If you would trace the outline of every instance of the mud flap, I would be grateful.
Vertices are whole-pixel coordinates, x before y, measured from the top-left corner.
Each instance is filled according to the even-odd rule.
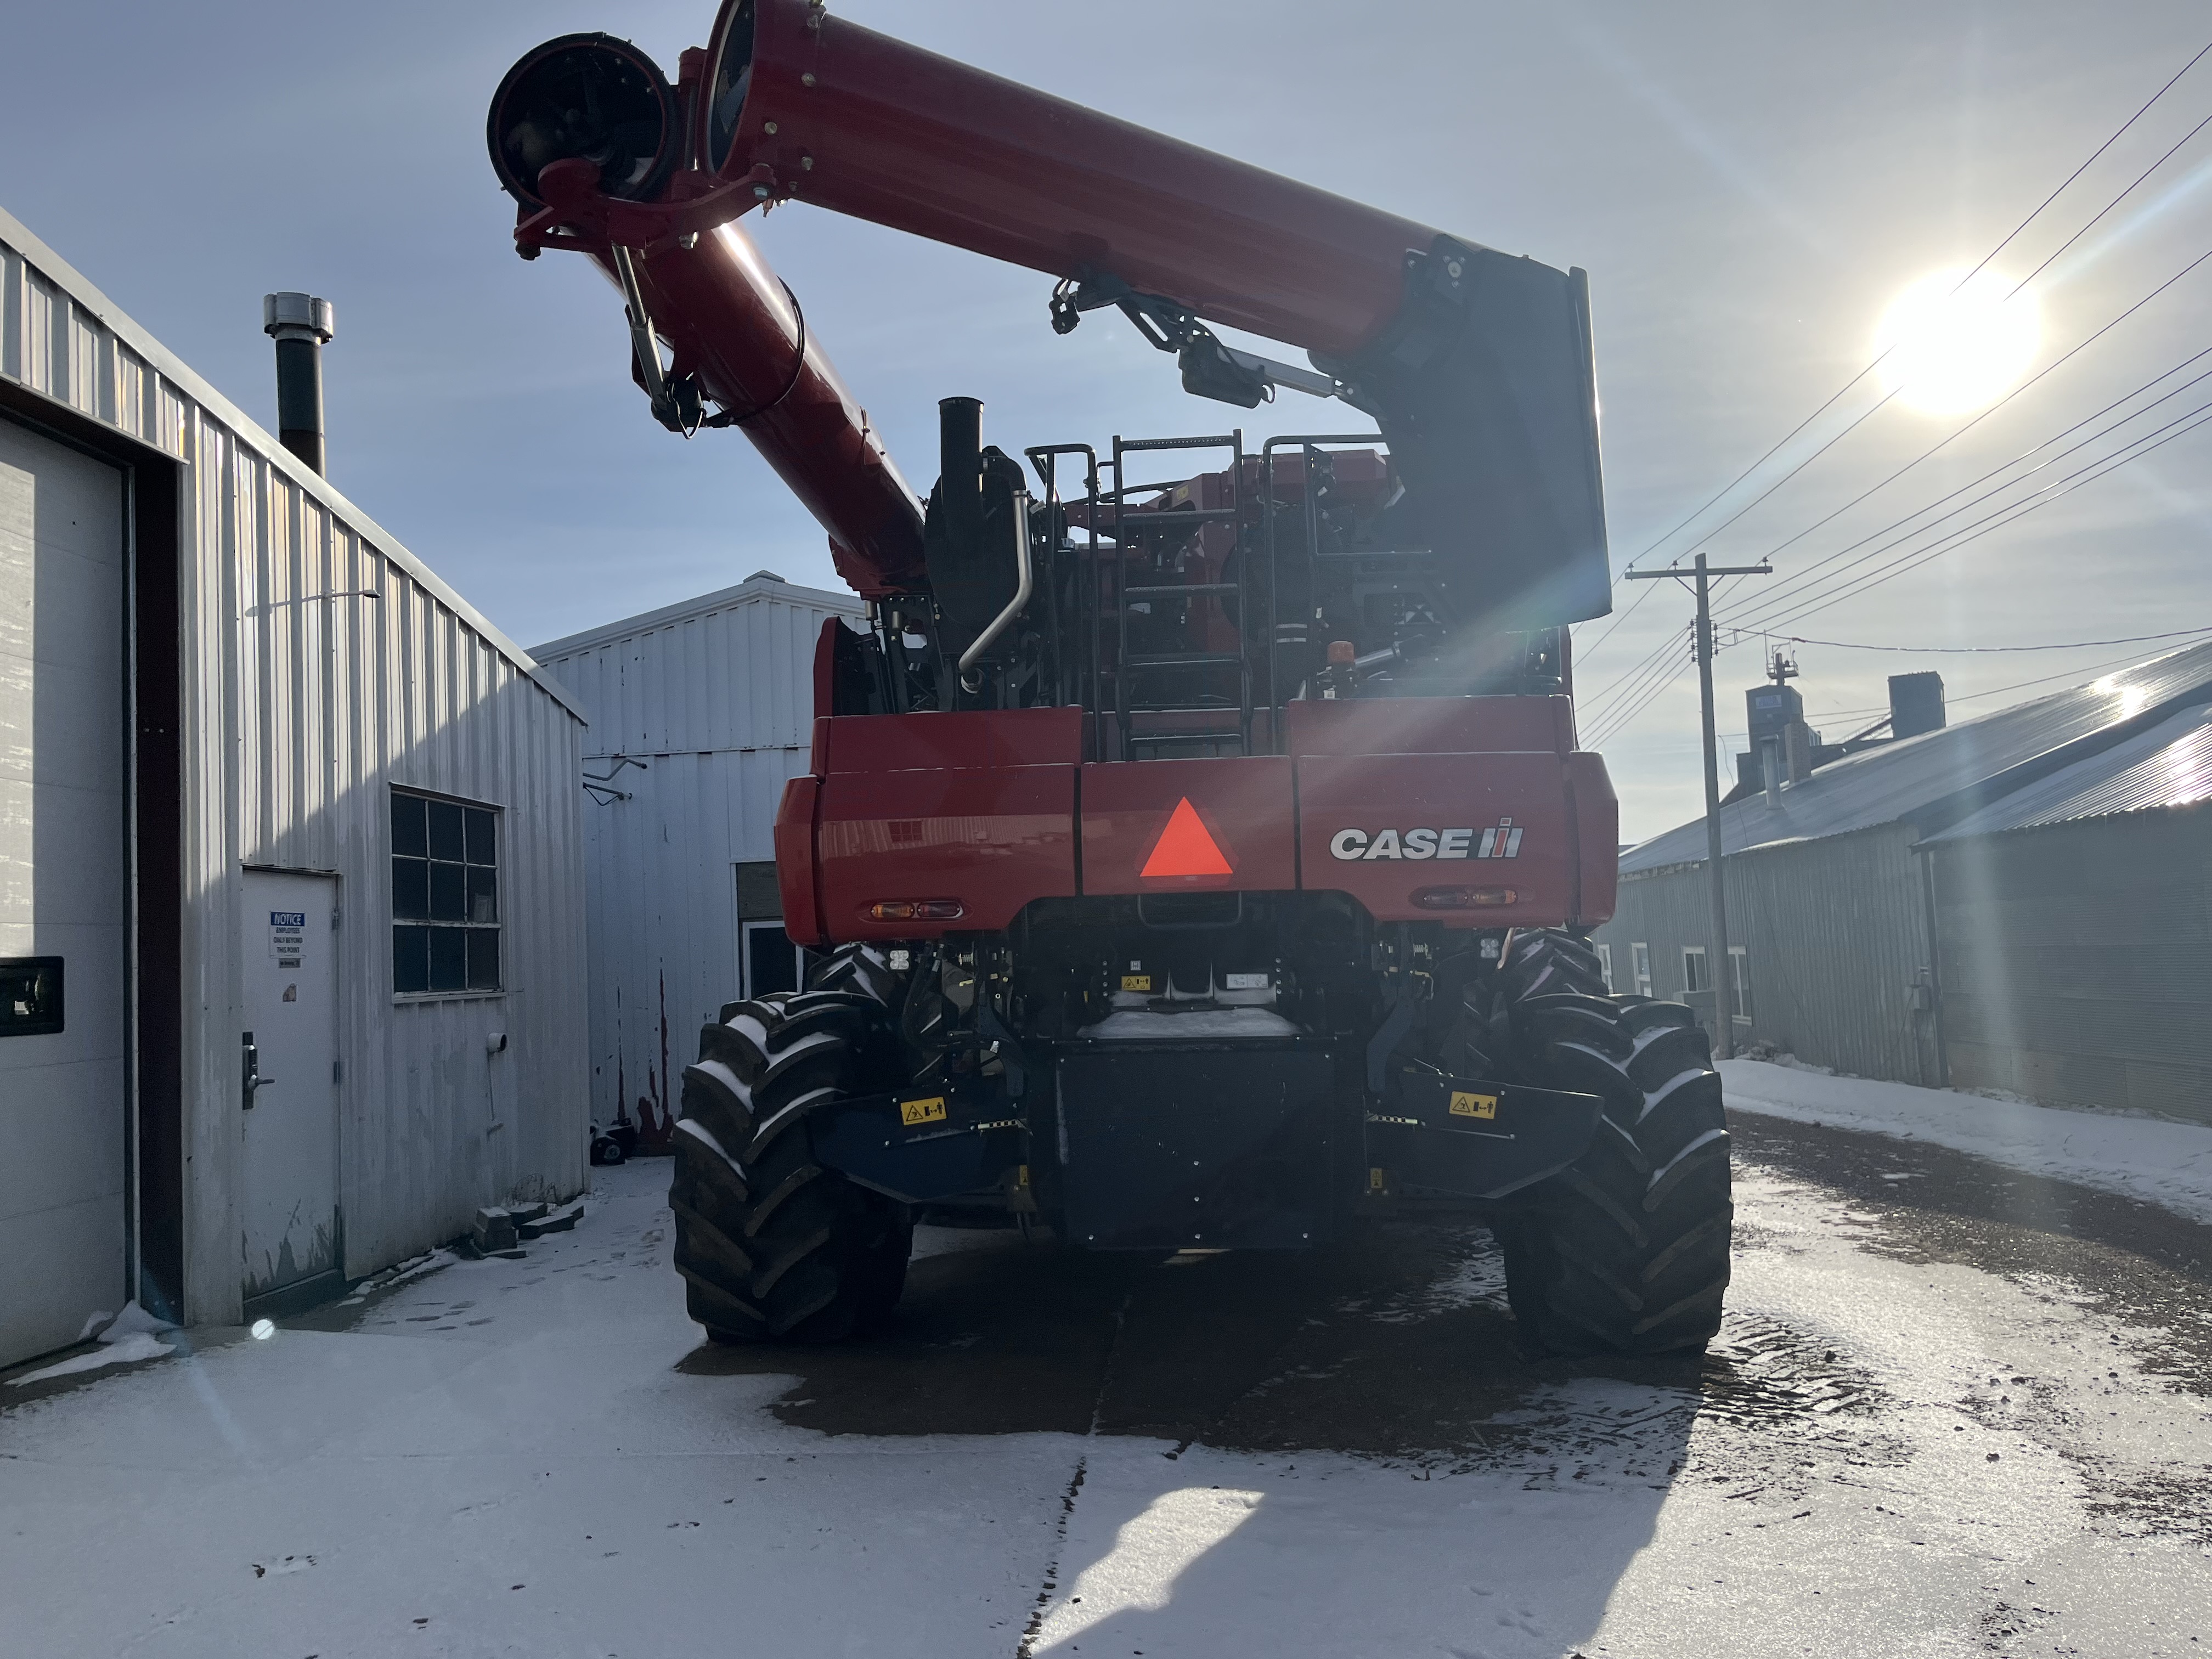
[[[1397,1074],[1388,1103],[1365,1117],[1364,1133],[1370,1184],[1376,1190],[1416,1188],[1477,1199],[1499,1199],[1566,1167],[1589,1148],[1603,1106],[1599,1097],[1407,1071]]]
[[[1115,1043],[1059,1058],[1054,1071],[1060,1160],[1068,1231],[1073,1242],[1095,1249],[1306,1248],[1322,1238],[1327,1214],[1334,1067],[1328,1054],[1314,1049],[1180,1043]]]
[[[909,1091],[902,1094],[845,1097],[827,1102],[810,1114],[808,1125],[816,1160],[870,1188],[910,1204],[942,1201],[1006,1185],[1009,1176],[1024,1161],[1024,1121],[1000,1090],[988,1088],[968,1091]]]

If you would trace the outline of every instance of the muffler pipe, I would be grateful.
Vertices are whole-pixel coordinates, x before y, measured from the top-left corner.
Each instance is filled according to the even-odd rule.
[[[972,694],[981,689],[981,676],[971,676],[971,670],[992,645],[1026,608],[1033,592],[1033,574],[1030,542],[1030,511],[1031,498],[1026,491],[1014,491],[1011,503],[1018,575],[1017,589],[1010,601],[960,656],[958,668],[962,687]]]
[[[981,401],[970,397],[949,397],[939,400],[940,460],[939,499],[945,527],[954,544],[970,549],[979,547],[983,526],[982,465],[981,433]]]

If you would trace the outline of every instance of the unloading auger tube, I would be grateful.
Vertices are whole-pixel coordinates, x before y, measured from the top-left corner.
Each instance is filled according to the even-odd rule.
[[[1188,390],[1250,407],[1285,388],[1336,396],[1376,417],[1405,487],[1386,540],[1433,551],[1453,573],[1462,609],[1496,628],[1551,627],[1603,614],[1609,604],[1589,301],[1584,276],[1486,248],[1031,89],[837,18],[809,0],[725,0],[707,46],[684,52],[674,85],[636,48],[605,34],[562,36],[519,60],[494,97],[487,134],[495,171],[521,208],[515,240],[526,258],[550,246],[585,251],[612,271],[614,247],[631,249],[635,290],[672,356],[656,411],[667,425],[739,424],[829,532],[840,573],[868,599],[923,586],[920,510],[860,408],[842,388],[791,296],[734,222],[752,207],[799,200],[1037,270],[1054,278],[1050,322],[1065,333],[1088,311],[1113,306],[1178,360]],[[1228,347],[1207,324],[1249,331],[1309,351],[1315,368],[1302,370]]]

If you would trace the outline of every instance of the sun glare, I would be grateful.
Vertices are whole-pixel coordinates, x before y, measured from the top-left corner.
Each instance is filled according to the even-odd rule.
[[[1898,392],[1899,401],[1920,412],[1938,415],[1966,413],[1984,408],[2014,386],[2033,362],[2042,337],[2039,307],[2030,294],[2012,294],[2013,280],[1987,269],[1967,277],[1963,268],[1924,276],[1903,290],[1882,314],[1875,344],[1886,390]]]

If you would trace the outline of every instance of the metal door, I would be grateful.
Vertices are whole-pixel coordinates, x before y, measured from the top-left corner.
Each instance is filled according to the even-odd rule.
[[[128,955],[122,480],[117,470],[0,419],[0,1366],[82,1340],[95,1314],[114,1314],[126,1299],[126,1224]]]
[[[246,874],[240,939],[246,1029],[242,1036],[245,1065],[240,1107],[244,1121],[244,1289],[250,1300],[339,1271],[343,1265],[338,1198],[338,1095],[334,878],[250,870]]]

